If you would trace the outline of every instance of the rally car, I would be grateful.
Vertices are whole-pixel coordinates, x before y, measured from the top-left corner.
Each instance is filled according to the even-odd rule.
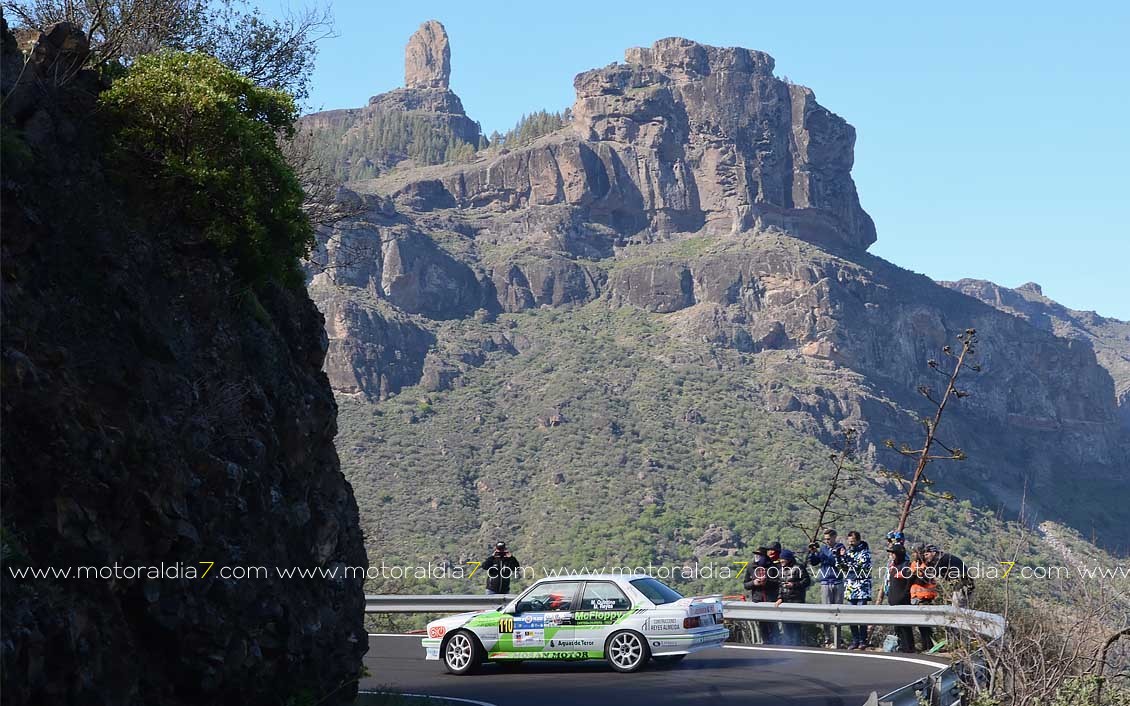
[[[728,636],[719,596],[685,597],[656,579],[645,575],[591,575],[541,579],[512,601],[496,610],[464,613],[429,622],[422,644],[427,660],[442,660],[448,673],[469,674],[486,660],[512,664],[525,660],[574,660],[605,659],[616,672],[632,672],[641,669],[651,658],[661,663],[677,662],[690,653],[721,646]]]

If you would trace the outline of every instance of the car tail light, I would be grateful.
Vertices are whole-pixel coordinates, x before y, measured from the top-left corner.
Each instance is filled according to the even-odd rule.
[[[684,629],[696,628],[700,626],[700,617],[686,617],[683,622]]]

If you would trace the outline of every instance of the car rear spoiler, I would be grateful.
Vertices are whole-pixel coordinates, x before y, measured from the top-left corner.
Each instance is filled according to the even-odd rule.
[[[704,613],[713,612],[713,605],[708,604],[720,603],[723,598],[722,594],[711,594],[709,595],[685,597],[675,602],[675,605],[682,607],[691,608],[694,614],[693,608],[699,606],[705,608],[709,607],[711,610],[702,610],[696,611]]]

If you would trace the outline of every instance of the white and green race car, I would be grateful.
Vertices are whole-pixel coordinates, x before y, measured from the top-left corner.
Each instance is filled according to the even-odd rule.
[[[487,660],[513,664],[525,660],[572,660],[605,659],[615,671],[629,672],[642,668],[651,658],[659,662],[677,662],[690,653],[723,645],[729,634],[722,622],[722,604],[718,596],[685,597],[654,578],[644,575],[590,575],[541,579],[500,609],[465,613],[429,622],[423,644],[428,660],[442,660],[448,672],[467,675]]]

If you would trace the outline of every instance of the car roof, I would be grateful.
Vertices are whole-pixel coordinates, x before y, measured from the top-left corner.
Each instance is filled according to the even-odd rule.
[[[609,581],[631,581],[650,577],[646,574],[618,574],[582,574],[540,578],[535,584],[547,582],[570,581],[600,580]]]

